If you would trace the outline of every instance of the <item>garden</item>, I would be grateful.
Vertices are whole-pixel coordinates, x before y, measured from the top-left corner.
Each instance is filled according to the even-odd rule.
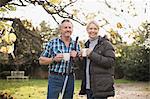
[[[0,99],[46,99],[47,91],[47,79],[32,79],[28,80],[11,80],[13,81],[0,80]],[[108,99],[130,99],[132,96],[132,99],[149,99],[150,97],[150,88],[149,83],[142,82],[138,82],[121,79],[117,80],[115,80],[115,87],[116,93],[115,97],[111,97]],[[80,90],[81,82],[81,80],[76,80],[75,83],[74,99],[86,99],[86,96],[79,96],[78,94]],[[6,98],[2,98],[2,96],[4,97],[8,97]]]
[[[52,39],[60,36],[58,27],[62,19],[69,19],[73,22],[74,26],[74,33],[72,36],[73,39],[79,35],[79,44],[82,49],[88,37],[85,31],[86,29],[85,27],[88,22],[95,19],[98,23],[100,28],[100,35],[106,35],[115,48],[116,62],[114,68],[114,73],[116,94],[115,97],[111,97],[108,99],[150,99],[150,56],[150,24],[149,15],[150,11],[149,8],[150,4],[148,0],[111,0],[113,1],[105,0],[0,0],[0,99],[45,99],[47,94],[47,90],[48,66],[44,66],[39,64],[39,58],[47,42]],[[76,79],[75,84],[75,88],[74,99],[86,99],[86,96],[78,96],[81,84],[82,73],[81,68],[75,67]],[[8,98],[1,98],[6,97]]]

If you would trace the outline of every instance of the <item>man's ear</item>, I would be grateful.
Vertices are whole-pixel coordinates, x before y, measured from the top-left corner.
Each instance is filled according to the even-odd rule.
[[[59,24],[58,27],[58,32],[61,33],[61,24]]]

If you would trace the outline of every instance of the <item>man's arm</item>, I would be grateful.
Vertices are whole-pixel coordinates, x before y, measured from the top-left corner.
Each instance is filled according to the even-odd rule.
[[[47,65],[53,62],[54,60],[54,58],[50,58],[41,56],[39,59],[40,66],[41,65]]]
[[[64,54],[60,53],[58,54],[54,57],[48,58],[49,57],[40,56],[39,61],[40,64],[43,65],[47,65],[53,63],[55,60],[55,62],[59,62],[63,59],[63,55]]]

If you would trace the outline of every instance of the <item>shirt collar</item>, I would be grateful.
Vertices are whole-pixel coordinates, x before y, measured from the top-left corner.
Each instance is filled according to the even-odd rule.
[[[61,38],[62,37],[58,37],[59,41],[64,42]],[[70,43],[73,43],[74,42],[72,38],[70,38]]]

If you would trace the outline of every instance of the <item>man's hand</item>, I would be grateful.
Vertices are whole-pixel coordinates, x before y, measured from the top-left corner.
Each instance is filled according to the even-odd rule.
[[[70,52],[70,56],[74,58],[77,57],[77,51],[74,50]]]
[[[53,61],[60,62],[63,58],[63,54],[61,53],[57,54],[53,59]]]

